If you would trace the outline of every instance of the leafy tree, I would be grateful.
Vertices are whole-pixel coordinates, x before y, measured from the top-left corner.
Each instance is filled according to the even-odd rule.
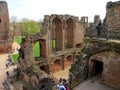
[[[38,32],[40,32],[40,28],[37,22],[35,21],[24,18],[25,19],[22,19],[21,25],[22,33],[23,37],[24,36]]]

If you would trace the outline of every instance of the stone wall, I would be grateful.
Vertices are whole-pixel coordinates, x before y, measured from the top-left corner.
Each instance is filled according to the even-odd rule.
[[[112,86],[120,89],[120,83],[119,85],[120,81],[120,77],[119,79],[120,72],[119,67],[120,67],[120,63],[119,58],[120,58],[120,54],[113,52],[102,52],[94,55],[90,58],[90,62],[94,61],[92,60],[97,60],[98,62],[102,62],[103,64],[103,70],[101,80],[102,80],[106,83]],[[91,62],[89,68],[89,74],[91,72],[93,68],[90,66],[94,66],[93,65]]]
[[[11,47],[12,44],[10,40],[9,33],[9,21],[8,8],[7,3],[4,1],[0,1],[0,53],[4,53],[9,52],[11,51],[12,45]]]
[[[80,51],[84,44],[84,32],[85,30],[83,26],[79,21],[79,18],[74,16],[68,15],[54,15],[48,16],[50,15],[45,15],[44,21],[43,28],[42,32],[37,33],[29,35],[22,40],[21,47],[19,50],[18,68],[20,69],[21,77],[23,79],[27,82],[32,84],[35,87],[39,86],[38,85],[38,79],[46,77],[44,76],[49,76],[51,72],[53,73],[58,71],[63,70],[71,65],[74,60],[74,53],[79,52],[81,52]],[[33,48],[36,42],[39,42],[40,46],[40,48],[38,48],[40,51],[40,56],[36,57],[35,58]],[[53,48],[53,40],[55,44],[55,48]],[[45,74],[47,74],[48,75],[43,75]],[[40,75],[41,73],[42,75]]]
[[[105,28],[108,30],[111,30],[120,31],[120,17],[119,19],[120,15],[120,1],[116,1],[118,2],[108,2],[106,8],[106,15],[104,21]]]

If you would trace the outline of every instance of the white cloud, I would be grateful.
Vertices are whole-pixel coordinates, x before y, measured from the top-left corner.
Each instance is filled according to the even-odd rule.
[[[106,3],[110,0],[7,0],[9,1],[8,4],[9,6],[9,3],[13,3],[15,4],[10,4],[9,8],[10,7],[14,7],[15,8],[11,8],[9,9],[10,15],[10,16],[14,16],[13,15],[18,17],[19,18],[24,18],[24,17],[32,19],[38,20],[42,18],[43,20],[44,16],[44,15],[49,14],[47,15],[54,14],[70,14],[76,16],[78,16],[80,18],[82,16],[88,16],[90,21],[94,21],[93,20],[94,15],[100,15],[102,19],[104,18],[106,11],[105,12]],[[115,1],[117,0],[113,0],[111,1]]]

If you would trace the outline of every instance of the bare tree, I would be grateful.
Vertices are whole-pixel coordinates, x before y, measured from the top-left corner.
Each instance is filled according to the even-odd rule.
[[[12,34],[13,32],[12,37],[12,41],[14,39],[16,28],[17,17],[16,16],[12,16],[11,19],[12,27],[13,31]]]

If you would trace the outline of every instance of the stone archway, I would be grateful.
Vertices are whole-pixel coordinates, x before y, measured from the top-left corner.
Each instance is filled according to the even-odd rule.
[[[53,68],[53,72],[55,72],[61,70],[62,70],[62,64],[61,59],[57,59],[54,61]]]
[[[71,65],[73,60],[73,56],[72,55],[68,55],[65,60],[64,62],[64,66],[65,68],[70,66]]]

